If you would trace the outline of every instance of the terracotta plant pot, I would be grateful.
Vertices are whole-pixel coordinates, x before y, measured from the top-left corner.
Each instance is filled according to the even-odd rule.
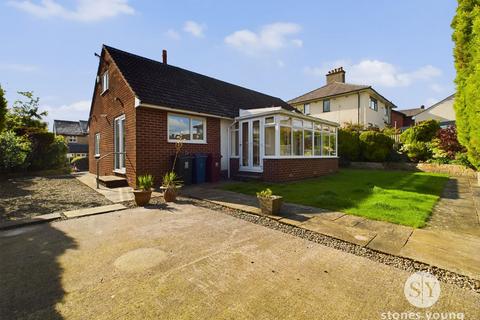
[[[152,191],[150,190],[134,190],[133,193],[134,193],[135,201],[137,205],[138,206],[144,206],[148,204],[151,198]]]
[[[279,212],[282,205],[283,199],[283,197],[279,196],[272,196],[270,197],[257,197],[260,207],[262,214],[269,215],[278,215]]]
[[[164,188],[164,192],[163,194],[165,202],[174,202],[176,201],[177,193],[177,189],[175,188]]]

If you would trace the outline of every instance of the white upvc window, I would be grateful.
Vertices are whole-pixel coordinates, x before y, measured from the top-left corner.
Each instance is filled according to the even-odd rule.
[[[100,155],[100,133],[96,133],[94,137],[94,153],[95,157],[99,157]]]
[[[239,123],[237,122],[232,126],[231,133],[231,141],[230,145],[231,149],[230,152],[232,157],[238,157],[239,155]]]
[[[375,98],[371,97],[370,96],[369,105],[370,109],[375,110],[373,111],[378,111],[378,102]]]
[[[306,115],[310,115],[310,105],[311,104],[308,103],[304,104],[303,111],[304,114]]]
[[[104,72],[102,76],[102,94],[106,92],[109,88],[109,75],[108,70]]]
[[[206,118],[186,115],[174,114],[168,114],[168,142],[175,142],[182,141],[185,143],[206,143]]]

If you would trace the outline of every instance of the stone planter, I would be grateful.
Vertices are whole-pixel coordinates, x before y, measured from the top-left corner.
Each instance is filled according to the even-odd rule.
[[[177,195],[178,191],[178,187],[173,187],[175,188],[169,187],[161,187],[161,190],[163,190],[163,195],[165,203],[166,202],[175,202],[176,200]]]
[[[267,215],[278,215],[279,212],[282,205],[283,199],[283,197],[279,196],[272,196],[270,197],[257,197],[260,207],[262,214]]]
[[[136,204],[138,205],[136,206],[144,206],[148,204],[151,198],[152,191],[150,190],[134,190],[133,192]]]

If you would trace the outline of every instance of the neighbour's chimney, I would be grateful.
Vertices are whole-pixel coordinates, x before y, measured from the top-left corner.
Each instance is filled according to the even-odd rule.
[[[426,107],[423,105],[421,105],[420,108],[423,109]]]
[[[328,72],[326,76],[326,80],[327,84],[333,83],[334,82],[338,82],[345,83],[345,72],[343,69],[343,67],[340,67],[329,71]]]
[[[164,64],[167,64],[167,50],[163,49],[162,54],[162,59]]]

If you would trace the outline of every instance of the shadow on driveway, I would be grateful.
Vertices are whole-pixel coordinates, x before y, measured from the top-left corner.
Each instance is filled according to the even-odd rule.
[[[75,240],[48,224],[44,224],[40,226],[23,227],[0,232],[0,318],[5,319],[20,319],[24,318],[47,319],[63,319],[55,308],[56,303],[62,302],[65,292],[61,284],[63,270],[59,262],[59,258],[66,250],[78,248]]]

